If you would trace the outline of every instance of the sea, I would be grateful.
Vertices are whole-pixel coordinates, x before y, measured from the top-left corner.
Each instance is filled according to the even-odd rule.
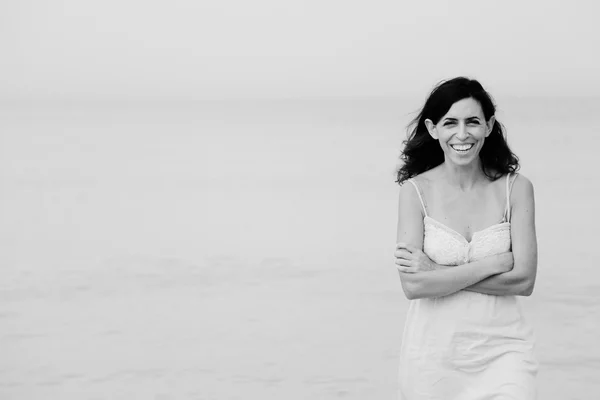
[[[424,98],[406,96],[401,98],[343,98],[200,100],[4,102],[0,104],[0,400],[154,399],[243,400],[396,399],[400,343],[409,299],[405,299],[394,263],[399,185],[395,181],[402,141]],[[600,175],[596,163],[600,148],[600,97],[497,97],[497,118],[506,128],[508,143],[520,159],[521,173],[534,182],[539,259],[535,292],[519,299],[526,317],[536,331],[536,354],[539,360],[538,399],[547,400],[600,399],[600,264],[593,252],[600,238]]]

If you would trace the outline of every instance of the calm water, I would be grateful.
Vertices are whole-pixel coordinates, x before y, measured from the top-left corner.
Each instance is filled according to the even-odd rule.
[[[371,100],[208,103],[133,106],[111,105],[8,107],[0,109],[0,274],[0,399],[334,399],[394,399],[400,339],[408,301],[403,297],[392,256],[395,240],[397,196],[394,173],[405,125],[420,99],[398,100]],[[521,302],[537,333],[540,364],[539,399],[590,399],[600,396],[600,348],[595,344],[600,330],[600,277],[593,251],[597,237],[599,176],[593,163],[600,141],[594,118],[600,110],[599,99],[499,99],[499,119],[507,126],[509,142],[522,161],[522,172],[535,183],[540,254],[536,292]]]

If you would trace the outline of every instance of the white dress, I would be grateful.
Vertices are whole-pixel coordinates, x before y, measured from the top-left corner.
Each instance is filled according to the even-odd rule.
[[[496,296],[461,290],[448,296],[410,300],[401,347],[399,377],[399,400],[531,400],[536,398],[535,380],[539,365],[533,353],[534,333],[524,318],[517,297],[512,295]],[[507,210],[503,221],[475,233],[470,242],[457,232],[427,215],[424,202],[416,182],[408,180],[415,186],[425,213],[424,222],[424,251],[434,262],[444,265],[459,265],[492,255],[509,251],[511,247],[510,224],[510,202],[509,174],[506,181]]]

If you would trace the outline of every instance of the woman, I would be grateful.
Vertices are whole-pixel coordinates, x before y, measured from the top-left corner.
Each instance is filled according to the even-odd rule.
[[[533,354],[533,332],[522,316],[517,296],[528,296],[532,293],[537,270],[537,247],[534,218],[534,196],[531,181],[516,172],[519,168],[518,159],[510,150],[505,140],[502,125],[495,119],[495,107],[490,96],[477,81],[461,77],[441,83],[433,90],[421,111],[411,125],[413,129],[402,153],[403,165],[398,173],[399,201],[398,242],[395,255],[403,290],[410,302],[404,331],[400,357],[399,398],[406,400],[436,399],[443,400],[527,400],[535,398],[535,380],[538,364]]]

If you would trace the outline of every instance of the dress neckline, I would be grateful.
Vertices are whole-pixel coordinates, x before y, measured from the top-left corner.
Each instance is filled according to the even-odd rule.
[[[467,240],[465,236],[441,222],[427,215],[424,216],[424,221],[428,220],[443,228],[448,232],[458,237],[468,244],[470,245],[478,234],[491,230],[500,228],[506,226],[511,226],[509,221],[500,222],[489,226],[483,229],[473,232],[471,236],[471,240]]]

